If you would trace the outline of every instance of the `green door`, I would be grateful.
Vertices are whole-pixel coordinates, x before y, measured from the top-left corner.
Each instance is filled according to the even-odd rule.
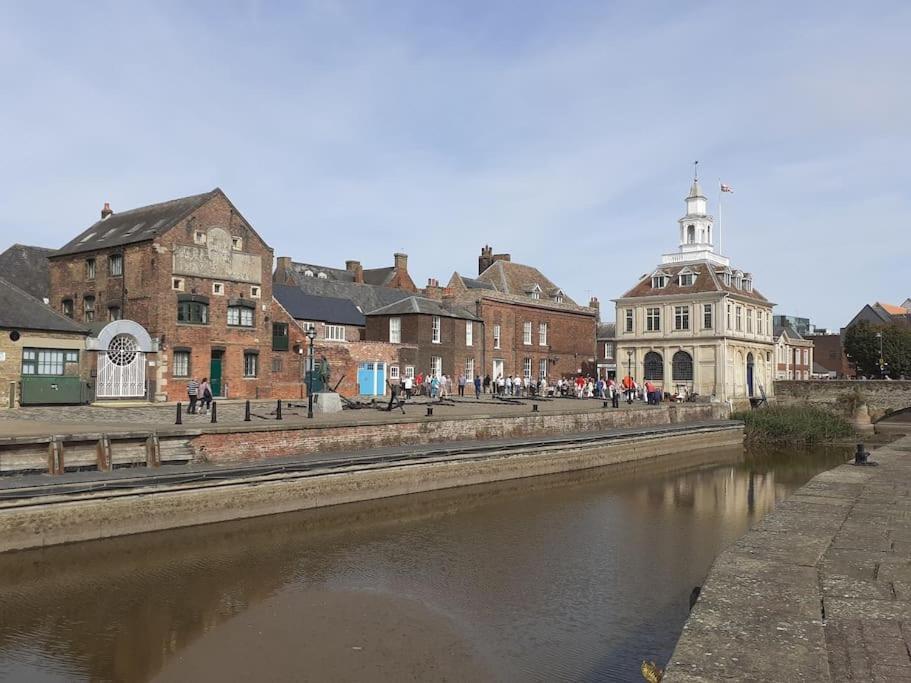
[[[222,396],[222,371],[223,351],[213,351],[211,358],[210,365],[209,382],[211,387],[212,395],[216,397]]]

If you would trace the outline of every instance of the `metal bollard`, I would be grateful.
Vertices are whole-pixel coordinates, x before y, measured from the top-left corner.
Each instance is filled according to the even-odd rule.
[[[178,402],[176,406],[176,416],[175,425],[182,425],[182,403]]]
[[[868,461],[869,453],[865,451],[863,442],[856,445],[856,450],[854,456],[854,465],[866,465]]]
[[[277,402],[276,416],[276,420],[282,420],[282,404],[280,398]]]
[[[532,404],[532,412],[539,412],[539,407],[537,403],[533,403],[535,404]]]
[[[433,414],[433,407],[431,406],[427,406],[426,413],[427,416],[432,416]]]
[[[609,403],[606,399],[605,401],[604,399],[602,408],[607,408],[609,407]]]
[[[211,405],[211,423],[213,424],[217,423],[217,402],[213,401]]]
[[[247,422],[251,421],[251,413],[250,402],[248,399],[245,403],[245,414],[244,421]]]

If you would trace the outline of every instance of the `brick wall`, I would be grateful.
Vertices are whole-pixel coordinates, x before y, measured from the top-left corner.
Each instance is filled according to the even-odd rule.
[[[79,354],[79,363],[65,363],[64,368],[64,376],[79,376],[84,381],[89,381],[91,365],[89,355],[85,350],[85,335],[54,332],[31,331],[19,329],[20,339],[14,342],[10,337],[11,329],[0,329],[0,383],[0,409],[17,406],[19,398],[22,358],[22,350],[27,347],[47,349],[62,349],[77,350]],[[14,404],[10,405],[10,383],[15,384],[14,395]]]
[[[867,403],[872,419],[876,420],[884,416],[889,412],[911,407],[911,381],[820,380],[798,381],[779,381],[774,382],[774,392],[778,401],[787,404],[795,404],[808,403],[828,408],[840,412],[845,412],[845,400],[851,398],[855,392],[859,392],[861,399]]]

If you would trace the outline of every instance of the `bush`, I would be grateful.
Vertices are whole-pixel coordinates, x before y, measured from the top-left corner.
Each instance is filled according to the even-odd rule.
[[[842,417],[822,408],[809,405],[800,405],[780,406],[776,405],[754,410],[735,413],[731,418],[745,422],[745,444],[750,445],[787,445],[804,446],[828,443],[853,436],[854,430],[850,423]]]

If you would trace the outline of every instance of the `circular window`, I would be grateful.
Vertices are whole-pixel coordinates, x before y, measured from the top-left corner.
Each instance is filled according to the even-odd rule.
[[[14,330],[9,333],[9,337],[13,342],[17,342],[20,338],[20,333],[16,330]]]
[[[126,366],[131,364],[136,357],[137,353],[137,341],[130,335],[122,334],[116,336],[111,342],[108,349],[108,358],[114,364],[120,366]]]

